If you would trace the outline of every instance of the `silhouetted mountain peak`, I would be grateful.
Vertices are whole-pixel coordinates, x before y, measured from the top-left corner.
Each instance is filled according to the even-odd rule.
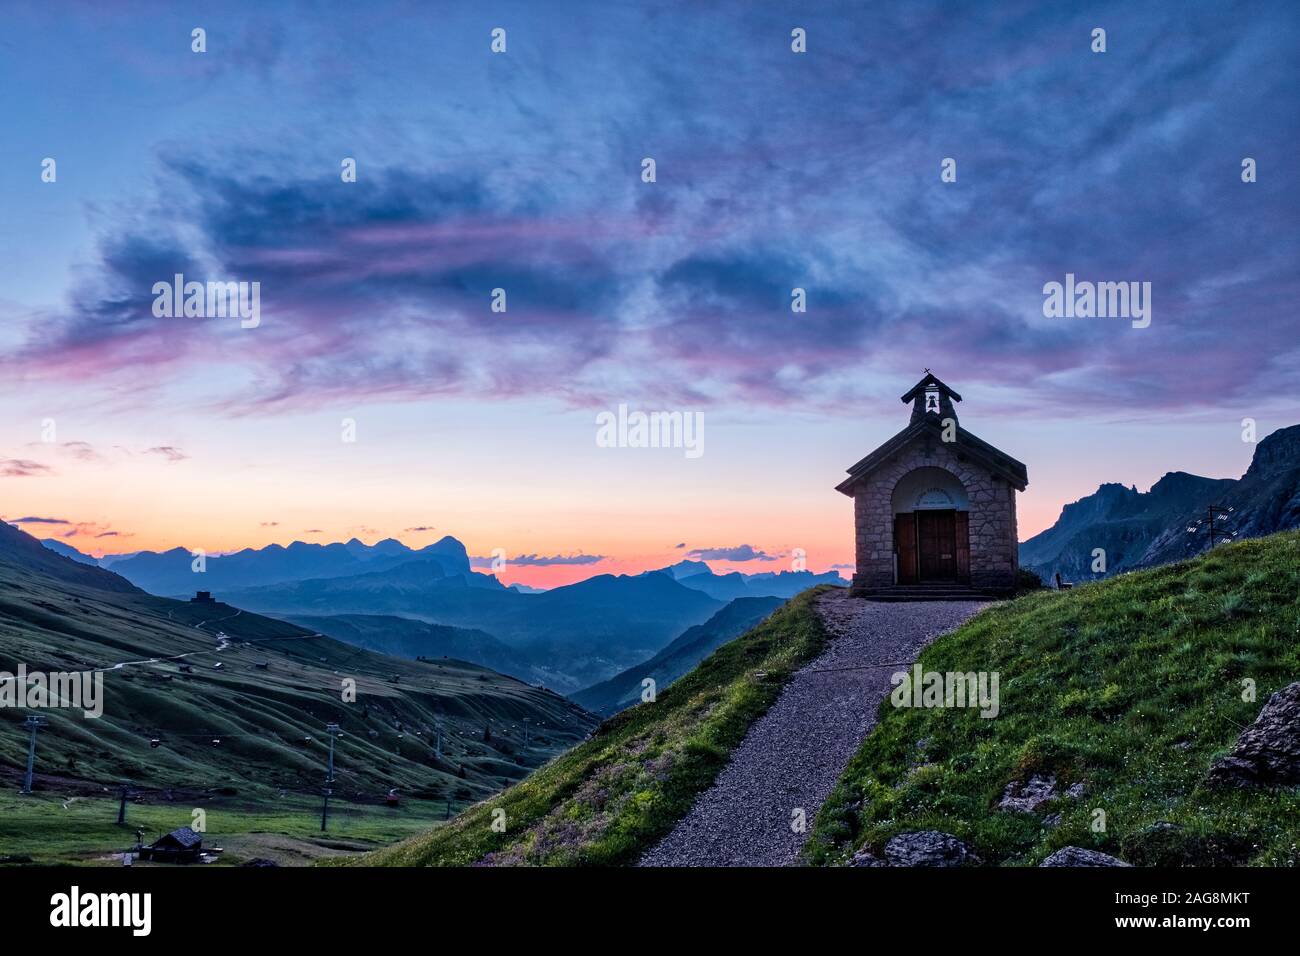
[[[1293,468],[1300,467],[1300,424],[1274,431],[1258,443],[1245,477],[1256,478]]]
[[[711,568],[705,562],[689,560],[683,560],[660,570],[678,580],[699,574],[712,574]]]
[[[1206,496],[1212,497],[1223,485],[1224,479],[1213,479],[1195,475],[1186,472],[1176,471],[1167,473],[1152,486],[1148,495],[1163,507],[1181,509],[1199,504]]]

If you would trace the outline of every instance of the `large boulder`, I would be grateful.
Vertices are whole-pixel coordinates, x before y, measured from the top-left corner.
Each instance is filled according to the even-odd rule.
[[[1067,846],[1053,853],[1040,863],[1039,867],[1131,867],[1131,865],[1116,857],[1101,852],[1073,846]]]
[[[900,834],[894,837],[886,844],[885,855],[889,865],[904,867],[947,867],[971,865],[978,865],[982,862],[969,846],[954,836],[938,831],[920,831]]]
[[[1273,694],[1261,710],[1253,724],[1241,733],[1232,751],[1215,762],[1209,770],[1207,782],[1211,784],[1242,787],[1300,785],[1300,682],[1295,682]]]

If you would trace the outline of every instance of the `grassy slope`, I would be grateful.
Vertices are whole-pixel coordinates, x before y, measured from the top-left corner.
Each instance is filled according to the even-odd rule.
[[[986,862],[1027,866],[1066,844],[1094,848],[1145,865],[1240,863],[1295,866],[1300,860],[1300,791],[1228,792],[1200,785],[1211,760],[1227,751],[1274,691],[1300,678],[1300,534],[1291,533],[1219,548],[1200,559],[1059,592],[1040,592],[988,610],[926,650],[920,660],[926,671],[999,671],[1001,714],[984,720],[971,710],[897,709],[884,702],[878,727],[863,745],[820,813],[807,852],[812,862],[837,863],[864,843],[878,851],[895,832],[934,828],[970,841]],[[1086,794],[1077,804],[1064,800],[1033,815],[995,810],[1006,784],[1035,772],[1055,772],[1063,785],[1084,782]],[[1243,677],[1257,682],[1257,700],[1242,701]],[[1092,811],[1106,811],[1105,833],[1091,831]],[[1046,828],[1039,819],[1049,811],[1063,814],[1058,827]],[[1159,820],[1180,824],[1183,830],[1150,829]]]
[[[523,777],[534,766],[585,736],[596,721],[565,699],[477,666],[455,661],[420,663],[379,655],[223,605],[197,605],[133,593],[111,593],[56,580],[9,564],[0,564],[0,670],[13,672],[21,661],[31,670],[105,669],[125,660],[143,662],[104,672],[105,712],[100,719],[85,719],[79,711],[48,709],[38,745],[37,774],[67,782],[37,786],[75,788],[81,782],[111,783],[127,777],[142,789],[159,788],[318,791],[324,773],[323,723],[337,720],[346,732],[336,749],[341,795],[377,799],[391,787],[433,798],[480,799]],[[0,707],[0,778],[17,779],[27,755],[26,711]],[[444,761],[434,760],[429,744],[438,725],[445,734]],[[343,704],[340,689],[344,676],[357,680],[357,702]],[[522,747],[524,717],[535,727],[528,750]],[[218,654],[216,632],[223,631],[235,642]],[[164,657],[186,653],[191,672]],[[492,723],[493,740],[482,740],[483,726]]]
[[[603,724],[595,736],[500,795],[471,809],[440,829],[365,857],[360,862],[381,865],[467,865],[489,857],[492,863],[563,864],[624,864],[633,862],[687,812],[696,795],[709,786],[749,727],[776,699],[789,675],[821,650],[826,638],[811,604],[821,587],[801,594],[757,628],[722,647],[652,702],[627,710]],[[505,833],[493,832],[493,810],[505,810]]]

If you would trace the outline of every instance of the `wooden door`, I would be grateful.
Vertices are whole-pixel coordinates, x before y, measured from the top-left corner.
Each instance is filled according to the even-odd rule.
[[[895,514],[894,523],[895,546],[898,580],[898,584],[915,584],[918,578],[916,522],[914,513]]]
[[[956,576],[958,581],[969,583],[970,577],[969,512],[959,510],[955,514]]]
[[[922,581],[941,580],[955,580],[957,564],[955,511],[951,510],[916,511],[919,576]]]

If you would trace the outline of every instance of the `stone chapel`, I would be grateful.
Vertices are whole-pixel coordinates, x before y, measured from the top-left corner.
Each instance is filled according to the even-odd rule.
[[[927,375],[901,398],[912,406],[909,425],[851,467],[837,490],[854,499],[856,566],[850,593],[863,597],[894,600],[979,598],[982,594],[1005,595],[1015,591],[1018,568],[1016,494],[1027,488],[1027,466],[960,427],[954,406],[962,397],[927,370]]]

